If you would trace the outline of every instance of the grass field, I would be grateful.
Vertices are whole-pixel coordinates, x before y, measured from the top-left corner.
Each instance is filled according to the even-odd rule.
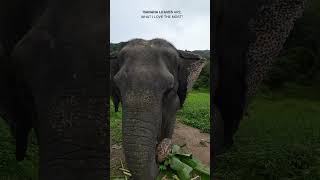
[[[235,138],[235,145],[230,152],[218,157],[217,162],[217,169],[214,177],[219,180],[234,180],[238,179],[249,180],[275,180],[279,179],[288,180],[320,180],[320,88],[289,86],[280,92],[268,93],[260,93],[251,105],[249,117],[243,120]]]
[[[188,94],[186,101],[182,109],[178,111],[177,115],[177,119],[181,122],[185,124],[199,129],[203,132],[210,133],[210,94],[209,90],[202,90],[200,91],[193,91]]]

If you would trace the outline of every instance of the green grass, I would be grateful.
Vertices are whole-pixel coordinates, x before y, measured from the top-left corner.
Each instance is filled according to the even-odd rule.
[[[183,108],[178,111],[177,115],[177,119],[181,122],[185,124],[199,129],[203,132],[210,133],[210,94],[209,90],[204,90],[200,91],[193,91],[188,94],[185,104],[184,103]]]
[[[17,162],[15,158],[15,146],[7,124],[0,118],[0,180],[36,180],[38,175],[38,148],[36,144],[36,140],[34,135],[30,135],[27,154],[25,160],[21,162]]]
[[[116,112],[114,110],[114,105],[111,100],[110,103],[110,133],[112,141],[112,143],[114,142],[118,143],[122,141],[122,109],[120,105],[119,110],[120,111]]]
[[[320,99],[319,88],[303,87],[290,85],[285,89],[271,93],[260,93],[251,105],[248,118],[244,119],[241,123],[240,128],[235,137],[235,146],[227,153],[217,158],[217,167],[215,175],[216,179],[230,179],[261,180],[268,179],[301,180],[316,180],[320,179]]]

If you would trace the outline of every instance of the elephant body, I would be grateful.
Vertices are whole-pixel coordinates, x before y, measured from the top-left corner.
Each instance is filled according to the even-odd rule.
[[[214,31],[214,49],[216,50],[213,77],[214,82],[213,87],[214,92],[213,97],[213,116],[214,120],[213,124],[214,134],[214,150],[215,154],[222,153],[233,144],[233,137],[238,128],[240,121],[246,113],[248,105],[251,101],[272,63],[272,59],[279,54],[294,25],[294,23],[302,14],[305,4],[305,0],[279,0],[261,1],[247,0],[243,2],[224,0],[215,0]]]
[[[16,140],[16,158],[20,161],[24,159],[27,147],[28,134],[33,127],[37,136],[39,147],[39,179],[107,179],[108,161],[107,115],[108,103],[108,94],[107,63],[105,59],[106,51],[107,34],[108,30],[106,20],[107,2],[102,0],[87,1],[83,0],[58,1],[50,0],[35,0],[31,2],[24,0],[8,0],[0,2],[0,116],[10,125],[12,133]]]
[[[122,122],[124,152],[129,169],[131,170],[135,179],[155,179],[158,172],[156,157],[156,147],[159,142],[165,138],[171,138],[173,133],[177,110],[182,107],[185,100],[188,89],[190,89],[197,78],[204,64],[200,56],[187,52],[177,50],[174,46],[165,40],[161,39],[146,40],[140,39],[135,39],[122,44],[120,50],[111,57],[111,68],[112,94],[116,111],[120,101],[123,109],[123,124]]]

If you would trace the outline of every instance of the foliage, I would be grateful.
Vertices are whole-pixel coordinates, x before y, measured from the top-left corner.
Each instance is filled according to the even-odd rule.
[[[260,92],[250,107],[249,117],[243,120],[237,133],[235,139],[235,146],[227,153],[217,157],[217,168],[215,174],[215,179],[245,179],[249,180],[278,179],[296,180],[299,179],[318,179],[320,175],[320,123],[319,119],[320,115],[320,95],[319,93],[320,87],[305,87],[290,84],[279,90],[270,92]]]
[[[316,74],[317,70],[316,68],[317,66],[316,58],[312,51],[306,48],[302,47],[298,47],[294,48],[288,49],[286,54],[279,57],[275,59],[274,66],[271,68],[267,77],[265,80],[265,84],[272,88],[278,88],[282,86],[287,82],[293,82],[301,84],[311,83]]]
[[[200,74],[193,87],[193,89],[198,90],[202,88],[206,88],[206,89],[210,87],[210,61],[208,60],[207,59],[206,64],[203,68]]]
[[[209,180],[210,178],[210,172],[209,168],[204,166],[200,161],[196,159],[190,154],[185,154],[181,152],[180,151],[180,147],[177,145],[173,145],[171,153],[167,156],[166,160],[161,164],[160,165],[161,169],[160,167],[161,172],[157,179],[158,180],[162,179],[163,177],[172,178],[173,180],[173,176],[177,176],[179,180],[188,180],[194,177],[200,176],[199,177],[204,180]]]

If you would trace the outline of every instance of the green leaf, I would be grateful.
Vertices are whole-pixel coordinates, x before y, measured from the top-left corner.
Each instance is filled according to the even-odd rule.
[[[161,164],[159,166],[159,170],[161,171],[165,171],[167,169],[165,165]]]
[[[194,158],[190,158],[181,156],[180,157],[179,159],[182,160],[180,161],[186,164],[192,168],[193,168],[193,171],[197,174],[201,176],[201,179],[210,179],[210,169],[202,164],[200,161]]]
[[[189,180],[191,179],[191,175],[190,175],[193,169],[191,167],[184,163],[180,161],[177,157],[173,156],[170,159],[170,168],[171,168],[176,171],[178,175],[181,180]]]

